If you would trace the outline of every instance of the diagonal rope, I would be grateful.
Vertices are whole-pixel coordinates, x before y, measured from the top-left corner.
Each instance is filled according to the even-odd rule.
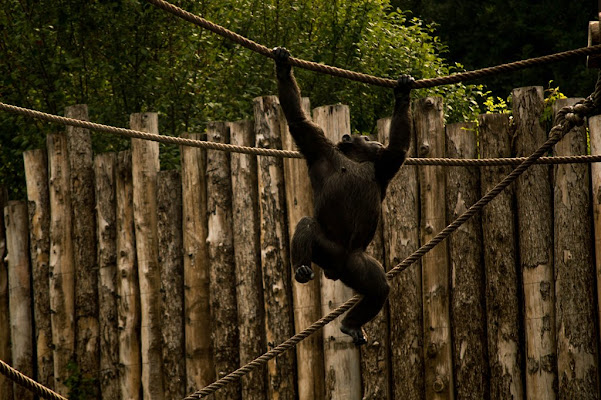
[[[518,70],[534,66],[567,59],[575,56],[595,54],[601,52],[601,45],[596,45],[525,60],[509,63],[483,69],[454,74],[449,76],[418,80],[414,82],[412,89],[425,88],[461,82]],[[221,26],[182,9],[164,0],[146,0],[151,4],[182,19],[208,30],[245,47],[266,57],[273,58],[272,50],[265,46],[255,42]],[[313,71],[331,75],[369,84],[393,88],[398,84],[396,80],[377,77],[326,65],[291,57],[288,62],[294,66]]]
[[[13,368],[2,360],[0,360],[0,373],[1,373],[16,383],[22,386],[42,398],[52,400],[67,400],[66,398],[40,384]]]
[[[473,204],[470,208],[428,242],[387,273],[387,278],[392,279],[419,259],[441,242],[479,211],[532,165],[539,158],[547,152],[573,128],[584,123],[584,118],[591,116],[599,112],[599,106],[601,102],[601,72],[597,81],[594,93],[586,99],[573,106],[565,107],[559,111],[555,120],[555,125],[550,132],[548,140],[477,202]],[[188,396],[185,400],[200,399],[213,393],[223,387],[239,380],[254,369],[265,364],[271,359],[292,348],[299,342],[347,311],[360,300],[361,296],[355,295],[345,303],[304,330],[251,362],[200,390]]]
[[[114,134],[131,138],[138,138],[162,143],[194,147],[212,150],[241,153],[254,155],[290,158],[303,158],[302,154],[297,151],[251,147],[205,141],[180,137],[169,136],[104,125],[87,121],[49,114],[0,102],[0,110],[49,122],[84,128],[100,132]],[[481,167],[485,166],[518,165],[525,161],[526,157],[516,158],[496,158],[474,159],[444,158],[408,158],[404,164],[409,165],[477,166]],[[556,164],[601,162],[601,155],[581,155],[577,156],[564,156],[542,157],[535,162],[538,164]]]

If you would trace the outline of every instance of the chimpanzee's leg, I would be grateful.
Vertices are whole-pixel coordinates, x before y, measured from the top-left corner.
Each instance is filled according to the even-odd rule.
[[[305,283],[314,278],[314,274],[310,262],[314,262],[324,269],[325,276],[331,279],[338,279],[338,272],[344,265],[346,257],[345,251],[342,247],[331,241],[324,235],[321,228],[315,219],[308,217],[303,217],[297,225],[293,237],[291,247],[291,258],[296,280],[301,283]]]
[[[390,288],[383,268],[377,260],[361,251],[357,251],[349,255],[344,272],[340,277],[343,283],[352,288],[358,293],[364,296],[347,314],[342,323],[341,330],[352,337],[356,345],[361,345],[366,343],[367,339],[361,327],[375,317],[379,312],[383,306],[389,293]]]

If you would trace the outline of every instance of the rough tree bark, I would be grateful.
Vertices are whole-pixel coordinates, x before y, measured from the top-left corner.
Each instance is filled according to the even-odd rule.
[[[117,280],[119,343],[119,361],[120,365],[119,380],[121,397],[125,400],[140,400],[141,373],[140,317],[140,298],[137,267],[133,204],[132,158],[131,151],[118,152],[116,179],[116,234],[117,266],[118,276]]]
[[[240,345],[239,349],[240,364],[244,365],[262,354],[265,350],[265,338],[264,309],[260,252],[260,238],[257,171],[257,156],[238,153],[231,153],[232,204],[232,212],[234,231],[233,235],[236,269],[236,284],[237,314]],[[267,400],[267,392],[265,385],[266,369],[262,367],[241,378],[242,398],[245,400]],[[252,121],[244,120],[229,124],[230,132],[230,142],[235,145],[242,146],[254,146],[255,142],[254,127]]]
[[[140,296],[141,314],[142,386],[144,399],[160,400],[164,399],[161,337],[160,282],[160,272],[158,262],[156,189],[156,181],[159,168],[159,147],[157,142],[146,141],[139,139],[132,139],[132,155],[133,201]],[[154,113],[131,114],[130,125],[131,129],[154,133],[158,133],[158,115]]]
[[[309,337],[296,346],[299,400],[323,400],[325,393],[323,354],[323,335],[316,334]],[[305,160],[300,159],[284,158],[284,168],[289,237],[292,238],[297,224],[303,216],[313,216],[313,194]],[[319,274],[316,279],[304,284],[292,280],[294,311],[295,331],[300,332],[321,317],[320,286]],[[289,132],[285,117],[280,114],[283,149],[288,150],[297,150],[292,137]],[[310,115],[310,102],[308,98],[302,98],[302,106],[305,112]]]
[[[211,319],[213,323],[212,338],[214,353],[214,365],[216,376],[223,376],[239,367],[239,356],[235,281],[236,282],[232,224],[232,196],[231,177],[229,153],[210,149],[207,153],[207,203],[208,233],[207,242],[210,266],[210,301]],[[212,142],[229,143],[229,132],[225,122],[211,122],[207,127],[207,140]],[[215,399],[231,400],[241,399],[240,384],[236,382],[228,385],[215,394]]]
[[[593,254],[593,243],[589,213],[591,209],[589,187],[589,164],[560,164],[554,166],[554,229],[557,355],[559,386],[558,394],[560,398],[575,399],[599,399],[599,353],[595,322],[596,307],[595,289],[592,284],[595,280],[595,272]],[[587,151],[586,127],[580,127],[572,130],[559,142],[555,145],[555,156],[585,155]],[[574,105],[579,99],[558,99],[554,105],[555,113],[563,107]]]
[[[207,214],[206,169],[206,151],[199,148],[183,146],[181,150],[182,197],[183,201],[183,223],[185,314],[186,380],[187,378],[186,392],[191,393],[211,383],[215,380],[211,342],[211,321],[209,307],[209,272],[208,253],[206,241],[207,235]],[[190,139],[202,139],[201,135],[195,134],[187,134]]]
[[[116,153],[106,153],[95,156],[94,167],[96,202],[96,214],[98,245],[97,263],[99,270],[98,288],[99,302],[100,356],[100,388],[103,400],[121,400],[118,377],[119,367],[119,341],[117,295],[117,260],[116,227],[115,177]]]
[[[347,400],[362,399],[361,386],[360,352],[349,337],[340,331],[340,322],[343,317],[339,317],[323,328],[324,347],[324,353],[326,380],[326,400]],[[319,107],[313,110],[313,117],[315,122],[322,127],[327,138],[336,144],[344,134],[350,134],[350,116],[348,106],[340,105]],[[326,315],[353,296],[353,291],[341,282],[326,279],[322,272],[321,281],[322,315]]]
[[[4,209],[4,223],[6,231],[6,241],[8,272],[8,283],[10,298],[11,344],[12,366],[19,371],[29,377],[34,377],[33,340],[31,306],[32,302],[31,291],[31,274],[29,261],[28,224],[28,216],[27,205],[25,201],[9,201]],[[34,399],[33,393],[15,382],[13,386],[14,399],[25,400]]]
[[[453,399],[453,379],[449,300],[449,264],[446,240],[433,249],[422,258],[422,270],[424,325],[425,377],[426,399]],[[421,243],[425,244],[445,227],[445,208],[438,203],[445,197],[445,168],[441,166],[426,166],[419,169],[421,208],[421,218],[420,229]],[[440,157],[444,155],[445,145],[442,104],[442,98],[430,97],[416,101],[414,109],[415,132],[419,157]]]
[[[27,190],[29,218],[30,246],[30,257],[32,265],[33,314],[35,330],[34,334],[37,363],[36,369],[37,371],[36,378],[38,382],[50,388],[54,388],[54,374],[49,289],[50,217],[48,179],[48,160],[45,150],[41,149],[27,151],[23,153]]]
[[[293,319],[291,277],[291,268],[289,258],[289,245],[286,219],[283,163],[281,158],[258,156],[258,177],[260,208],[261,252],[265,309],[266,340],[269,347],[280,344],[294,334]],[[281,141],[278,99],[274,96],[254,98],[254,107],[256,142],[257,147],[274,148],[281,148]],[[296,399],[295,386],[295,353],[287,352],[268,363],[268,387],[269,397],[284,400]]]
[[[0,212],[0,359],[5,360],[11,360],[10,335],[9,289],[8,278],[8,272],[5,260],[6,252],[6,240],[4,220],[4,211]],[[3,393],[8,400],[13,398],[13,381],[6,377],[0,375],[0,393]],[[7,189],[0,185],[0,210],[3,210],[8,200]]]
[[[159,258],[161,286],[161,332],[163,345],[162,352],[163,367],[164,373],[163,377],[165,394],[165,399],[180,399],[185,397],[186,380],[185,373],[184,318],[183,244],[182,233],[182,199],[181,178],[179,172],[175,170],[158,172],[157,180],[158,234]]]
[[[98,286],[98,267],[96,263],[96,231],[94,209],[95,204],[92,148],[90,132],[86,129],[70,126],[66,126],[67,143],[70,166],[70,179],[72,224],[73,258],[75,269],[75,318],[76,344],[75,348],[77,365],[83,379],[93,379],[87,386],[86,390],[97,398],[100,394],[98,385],[100,365],[99,358]],[[65,117],[88,121],[87,105],[76,105],[65,108]]]
[[[556,354],[553,267],[553,219],[550,177],[550,167],[546,165],[534,165],[517,180],[515,188],[516,192],[520,259],[523,283],[524,303],[524,326],[526,341],[526,397],[534,399],[554,399],[556,395]],[[543,108],[543,87],[526,87],[513,90],[513,110],[515,131],[514,142],[516,156],[528,156],[546,141],[547,137],[539,121]]]
[[[519,336],[520,307],[518,301],[518,272],[516,254],[514,213],[512,207],[514,187],[510,186],[501,193],[482,210],[482,223],[484,250],[484,262],[486,273],[486,306],[490,379],[490,400],[511,399],[519,400],[523,398],[523,390],[521,376],[521,354]],[[480,138],[480,154],[482,158],[495,157],[511,157],[511,138],[509,130],[509,117],[504,114],[487,114],[479,116]],[[511,166],[496,166],[481,169],[481,194],[483,195],[512,170]]]
[[[456,394],[459,399],[468,399],[481,400],[489,395],[489,382],[486,337],[485,294],[485,274],[483,260],[482,238],[480,214],[476,214],[449,237],[449,257],[451,265],[451,310],[453,345],[453,363],[455,374],[455,384]],[[447,191],[447,223],[451,222],[461,215],[480,198],[480,171],[478,167],[446,167]],[[477,125],[473,123],[458,123],[446,126],[446,158],[477,158]]]
[[[62,395],[68,395],[69,388],[64,384],[69,375],[67,365],[73,360],[75,345],[75,302],[74,298],[75,288],[75,272],[73,262],[71,234],[71,200],[69,170],[69,164],[66,135],[60,133],[47,135],[47,147],[49,166],[50,236],[50,255],[49,259],[51,319],[54,367],[55,390]]]

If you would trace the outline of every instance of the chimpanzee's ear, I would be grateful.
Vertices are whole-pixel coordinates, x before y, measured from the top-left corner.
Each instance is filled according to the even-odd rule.
[[[344,134],[342,138],[342,142],[350,142],[351,140],[351,136],[347,134]]]

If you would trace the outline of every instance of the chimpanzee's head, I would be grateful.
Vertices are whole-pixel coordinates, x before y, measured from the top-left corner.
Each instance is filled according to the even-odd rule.
[[[367,136],[359,135],[352,135],[352,136],[345,134],[337,145],[337,148],[349,158],[357,162],[374,161],[377,157],[377,156],[384,147],[382,144],[376,141],[371,141]]]

